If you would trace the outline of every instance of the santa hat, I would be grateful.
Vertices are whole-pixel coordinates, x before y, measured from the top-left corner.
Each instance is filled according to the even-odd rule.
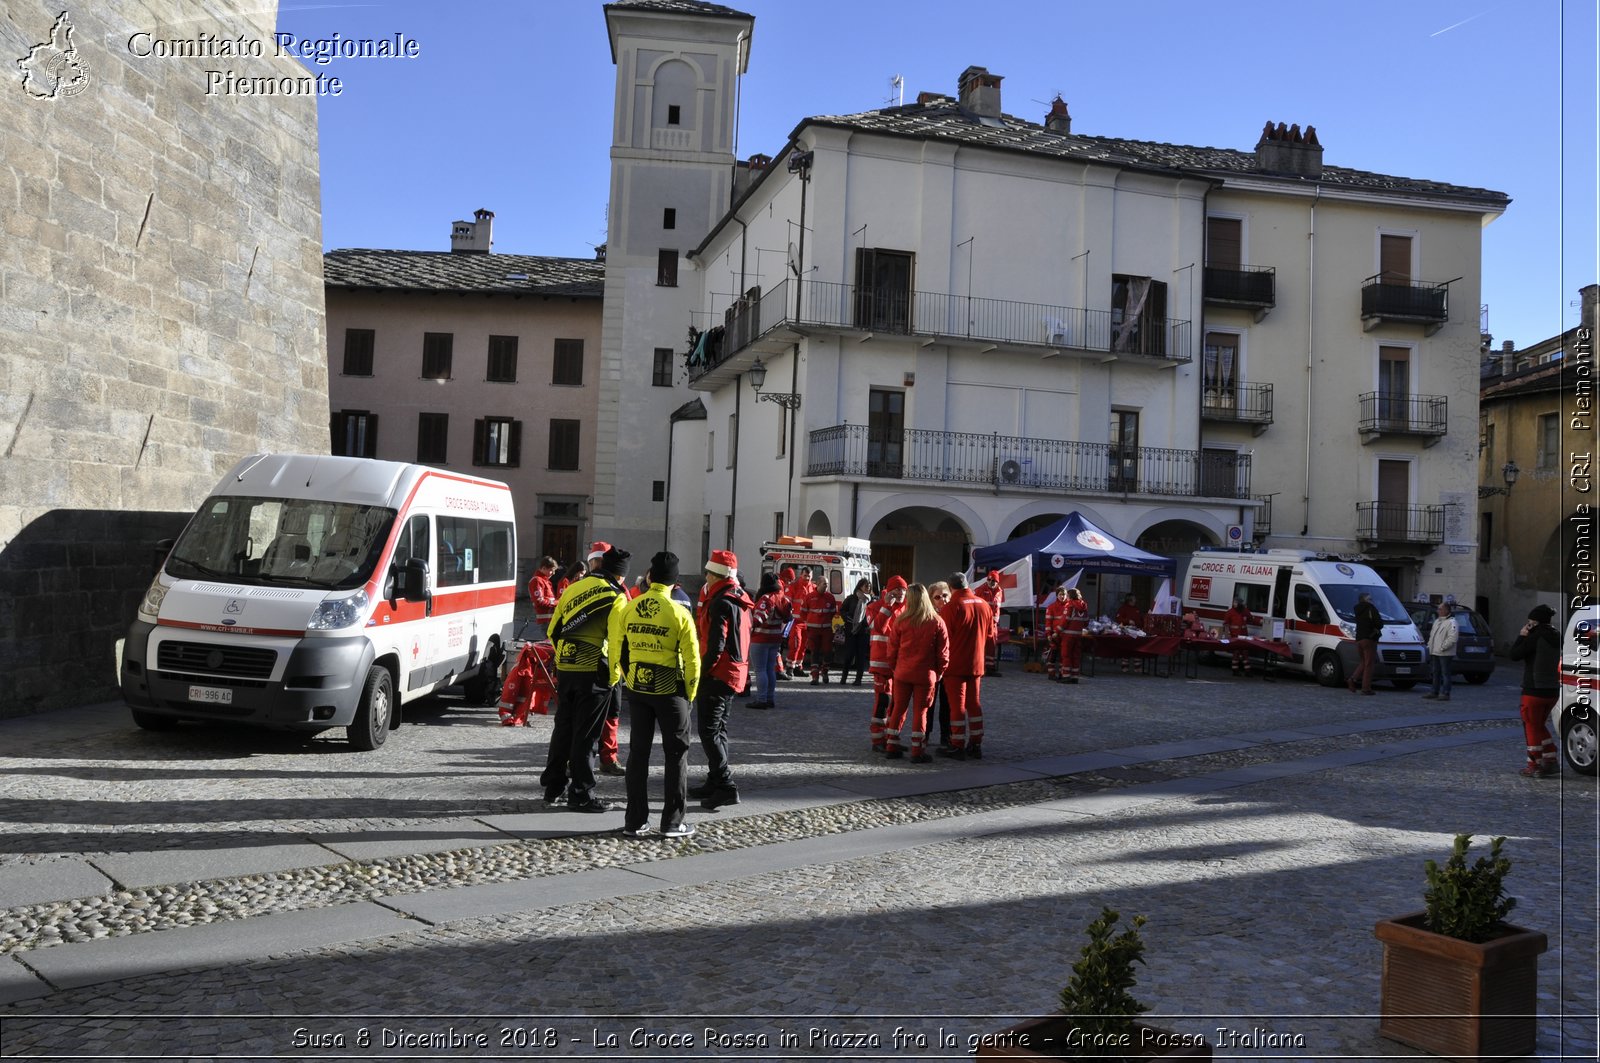
[[[987,576],[989,580],[998,584],[1001,573],[999,569],[993,569],[988,571]]]
[[[586,557],[586,561],[591,561],[601,557],[612,548],[611,544],[603,541],[596,541],[590,544],[588,555]]]
[[[895,575],[890,577],[886,584],[886,590],[890,591],[907,589],[908,585],[905,579],[899,575]]]
[[[705,571],[721,577],[731,577],[736,573],[738,562],[734,552],[727,550],[713,550],[705,566]]]
[[[794,565],[784,565],[782,571],[777,574],[783,578],[783,582],[787,583],[794,578]]]

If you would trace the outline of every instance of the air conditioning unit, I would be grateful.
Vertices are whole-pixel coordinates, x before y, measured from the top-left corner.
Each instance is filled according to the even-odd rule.
[[[996,468],[996,481],[1005,484],[1019,484],[1031,482],[1031,458],[1002,458],[997,461]]]

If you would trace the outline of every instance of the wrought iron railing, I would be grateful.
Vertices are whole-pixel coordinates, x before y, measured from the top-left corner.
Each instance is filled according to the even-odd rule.
[[[987,434],[911,429],[892,431],[861,425],[842,424],[809,432],[806,476],[842,476],[1007,486],[1079,493],[1159,495],[1250,499],[1251,456],[1245,454],[1144,447]]]
[[[1228,268],[1207,265],[1204,269],[1204,297],[1208,302],[1263,307],[1275,306],[1275,267],[1243,266]]]
[[[1442,543],[1444,536],[1444,505],[1419,505],[1381,501],[1357,503],[1358,519],[1357,538],[1362,541],[1432,545]]]
[[[1254,498],[1261,504],[1255,511],[1253,518],[1253,534],[1258,537],[1270,535],[1272,531],[1272,507],[1273,493]]]
[[[1360,409],[1358,425],[1360,431],[1388,434],[1443,435],[1448,431],[1446,396],[1400,395],[1370,392],[1359,395]]]
[[[808,280],[801,283],[798,307],[791,277],[769,289],[739,297],[725,310],[720,348],[690,365],[691,378],[702,374],[779,325],[800,325],[1058,349],[1067,348],[1149,357],[1167,362],[1191,362],[1189,321],[1163,318],[1124,321],[1120,312],[898,289],[877,289],[849,284]]]
[[[1416,320],[1442,323],[1448,319],[1448,283],[1412,282],[1384,282],[1380,280],[1383,274],[1378,274],[1364,280],[1362,291],[1362,317]]]
[[[1239,382],[1230,389],[1205,387],[1202,392],[1202,416],[1207,420],[1269,424],[1273,422],[1273,385],[1269,383],[1257,383]]]

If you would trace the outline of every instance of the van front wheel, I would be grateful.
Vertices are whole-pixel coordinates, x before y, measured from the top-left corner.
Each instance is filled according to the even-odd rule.
[[[1323,650],[1317,654],[1314,660],[1314,673],[1318,682],[1325,687],[1336,687],[1342,685],[1344,678],[1343,668],[1337,654],[1328,650]]]
[[[346,729],[348,744],[357,751],[374,751],[384,744],[389,732],[393,708],[392,680],[388,671],[383,666],[373,665],[368,673],[354,720]]]

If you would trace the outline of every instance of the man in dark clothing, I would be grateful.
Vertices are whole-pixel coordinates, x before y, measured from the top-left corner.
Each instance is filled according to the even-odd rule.
[[[1559,695],[1560,636],[1551,624],[1554,613],[1550,606],[1541,604],[1534,607],[1509,650],[1509,659],[1524,661],[1520,708],[1525,731],[1527,763],[1520,773],[1526,777],[1546,777],[1558,775],[1560,770],[1556,746],[1546,721]]]
[[[550,627],[557,668],[557,707],[545,768],[540,777],[546,805],[554,807],[564,799],[569,810],[600,814],[612,810],[611,804],[592,795],[596,780],[590,762],[590,751],[600,734],[606,717],[611,687],[607,639],[610,614],[614,606],[629,601],[623,582],[631,554],[614,548],[605,551],[596,570],[569,585],[553,610]]]
[[[1348,688],[1353,693],[1373,695],[1372,683],[1377,667],[1377,644],[1382,635],[1383,622],[1381,614],[1372,602],[1370,593],[1361,592],[1354,610],[1355,637],[1361,662],[1348,681]]]
[[[727,756],[726,721],[734,695],[745,686],[748,677],[752,609],[754,604],[738,582],[737,557],[732,551],[714,550],[705,566],[706,594],[698,621],[701,662],[699,689],[695,699],[699,735],[707,761],[708,775],[706,782],[689,789],[689,796],[700,799],[703,808],[711,810],[740,801]]]

